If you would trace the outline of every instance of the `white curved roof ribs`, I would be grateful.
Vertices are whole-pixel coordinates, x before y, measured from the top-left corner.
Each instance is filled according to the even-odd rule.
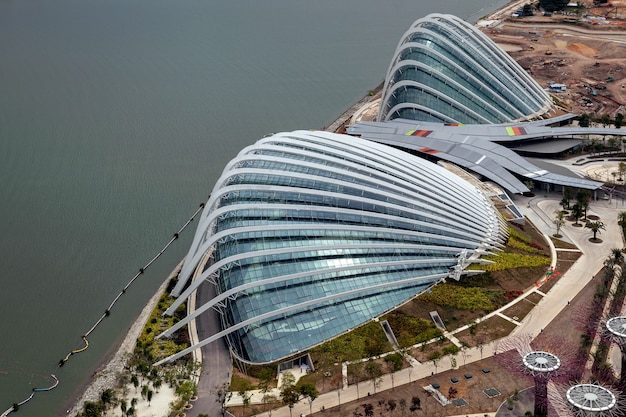
[[[499,119],[489,115],[492,110],[484,106],[485,112],[481,115],[492,123],[511,122],[517,120],[527,120],[541,115],[550,110],[553,105],[549,95],[507,54],[480,31],[455,16],[439,14],[432,14],[414,22],[410,29],[404,34],[395,51],[386,75],[378,117],[379,122],[398,117],[391,110],[406,108],[406,104],[396,103],[393,99],[393,93],[397,89],[395,75],[397,70],[404,64],[403,53],[407,48],[419,48],[430,51],[430,56],[444,57],[448,67],[468,76],[470,67],[480,73],[485,81],[480,81],[473,77],[473,81],[477,87],[499,98],[493,100],[492,105],[507,103],[503,108],[508,109],[512,115]],[[464,122],[480,123],[481,119],[468,117]],[[449,57],[437,52],[437,48],[448,50]],[[439,120],[459,119],[451,114]],[[454,81],[459,85],[464,85],[463,76]],[[425,42],[413,41],[421,35]],[[425,117],[416,112],[415,118]],[[434,114],[431,110],[424,114]],[[441,114],[446,111],[437,109]],[[409,108],[415,104],[408,104]]]
[[[206,205],[173,295],[178,296],[166,314],[171,313],[206,280],[216,287],[218,295],[197,310],[220,309],[225,330],[219,335],[227,335],[235,354],[244,360],[258,363],[275,360],[319,343],[325,338],[340,334],[404,302],[451,272],[450,268],[457,263],[456,255],[464,251],[477,255],[500,248],[505,235],[504,225],[490,202],[473,186],[449,171],[400,150],[371,142],[326,132],[297,131],[272,135],[243,150],[229,163],[217,182]],[[198,263],[209,254],[212,258],[199,278],[187,285],[188,279]],[[289,330],[302,327],[313,329],[324,325],[324,332],[309,332],[306,338],[292,339],[296,333]],[[271,333],[273,345],[265,349],[249,350],[266,343]],[[163,335],[171,335],[181,324]],[[277,327],[288,326],[274,335]],[[334,285],[322,284],[331,279]]]
[[[459,92],[463,92],[464,96],[469,97],[473,96],[472,98],[479,101],[482,107],[487,108],[494,113],[498,114],[502,120],[507,120],[507,116],[490,102],[482,97],[477,97],[464,85],[458,82],[454,79],[446,75],[440,71],[432,67],[425,65],[418,61],[410,60],[406,60],[397,65],[394,69],[394,74],[396,74],[404,67],[418,68],[422,70],[426,73],[431,73],[436,75],[445,80],[447,84],[453,86]],[[519,112],[512,105],[504,100],[498,95],[492,94],[492,98],[503,106],[508,108],[513,112]],[[484,85],[477,79],[473,75],[468,73],[467,76],[471,78],[479,85]],[[390,92],[395,91],[395,88],[390,90]],[[394,81],[394,88],[396,84]]]

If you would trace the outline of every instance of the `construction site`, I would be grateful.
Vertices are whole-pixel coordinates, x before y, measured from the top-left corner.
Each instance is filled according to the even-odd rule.
[[[499,15],[478,23],[481,30],[509,54],[543,86],[553,94],[555,101],[566,111],[580,114],[587,113],[598,117],[605,114],[614,117],[618,113],[624,113],[626,101],[626,0],[615,0],[606,3],[580,2],[571,5],[564,12],[544,13],[533,9],[535,16],[520,16],[519,2],[501,10]]]

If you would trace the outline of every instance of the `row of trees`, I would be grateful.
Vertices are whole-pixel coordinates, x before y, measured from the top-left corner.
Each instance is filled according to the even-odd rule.
[[[419,397],[416,396],[412,397],[410,406],[404,397],[397,401],[394,399],[390,399],[386,401],[384,399],[380,399],[377,403],[379,410],[379,415],[383,416],[385,411],[391,414],[398,408],[402,416],[404,416],[408,408],[412,413],[418,410],[421,410],[421,401]],[[353,413],[353,417],[375,417],[375,406],[369,402],[356,408]]]
[[[600,124],[604,127],[607,127],[611,125],[618,129],[621,128],[624,122],[624,116],[621,112],[616,114],[615,118],[611,118],[611,116],[607,114],[600,115],[600,116],[583,113],[578,117],[579,127],[588,127],[594,124]]]

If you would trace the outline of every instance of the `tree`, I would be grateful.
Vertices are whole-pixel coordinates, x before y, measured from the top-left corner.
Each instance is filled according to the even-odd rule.
[[[577,192],[576,197],[576,199],[579,205],[580,205],[584,212],[584,219],[586,222],[587,218],[587,212],[591,198],[591,193],[589,190],[585,189],[581,189]]]
[[[401,415],[404,416],[406,412],[407,407],[407,403],[405,399],[403,398],[402,397],[399,401],[399,408],[401,412]]]
[[[579,221],[583,216],[583,210],[582,206],[578,203],[573,206],[572,207],[572,216],[574,217],[575,221],[574,225],[579,225]]]
[[[617,218],[618,216],[618,226],[619,224],[622,228],[626,228],[626,212],[624,211],[620,212],[619,211]]]
[[[132,374],[131,379],[131,381],[133,385],[135,388],[135,392],[137,392],[137,389],[139,385],[139,380],[136,374]]]
[[[386,365],[387,369],[390,373],[392,384],[392,391],[395,387],[394,373],[402,369],[403,361],[401,354],[393,353],[395,354],[388,355],[384,358]]]
[[[260,373],[259,378],[259,382],[257,387],[263,395],[262,400],[265,406],[269,400],[271,400],[272,395],[268,395],[269,390],[270,391],[274,373],[268,368],[264,368]]]
[[[365,366],[365,372],[366,374],[372,382],[374,389],[375,394],[376,390],[382,380],[383,371],[380,363],[372,361],[368,361]]]
[[[589,127],[590,123],[590,115],[586,113],[581,114],[578,119],[580,128],[581,127]]]
[[[623,123],[624,117],[624,116],[622,113],[617,113],[615,117],[614,124],[615,128],[620,129]]]
[[[611,260],[612,258],[614,264],[619,264],[624,260],[624,256],[622,250],[619,248],[615,248],[611,249]]]
[[[102,391],[100,396],[100,400],[102,405],[104,414],[106,415],[106,411],[108,410],[109,405],[113,403],[114,400],[115,402],[115,394],[113,390],[109,388]]]
[[[585,228],[590,228],[593,233],[593,241],[597,240],[596,237],[597,233],[598,233],[606,228],[603,222],[599,221],[594,221],[596,222],[588,222],[585,224]]]
[[[312,402],[317,398],[319,394],[314,384],[310,383],[304,383],[300,385],[299,390],[300,395],[301,395],[308,400],[310,408],[310,414],[314,414],[312,412]]]
[[[464,363],[464,366],[466,366],[466,360],[469,355],[469,346],[465,344],[462,344],[461,348],[460,348]]]
[[[617,180],[622,181],[623,181],[624,173],[626,173],[626,163],[622,162],[619,162],[618,167],[619,179]]]
[[[120,410],[121,410],[123,415],[125,415],[127,410],[128,405],[125,399],[120,402]]]
[[[442,349],[444,355],[448,355],[450,358],[451,368],[455,369],[457,364],[456,357],[456,356],[459,352],[459,348],[455,345],[452,345],[445,347]]]
[[[523,6],[523,15],[526,16],[532,16],[534,15],[533,10],[531,4],[528,3]]]
[[[562,204],[564,210],[569,210],[570,208],[570,203],[571,199],[575,196],[574,190],[570,187],[565,186],[563,190],[563,198],[561,201],[561,206]]]
[[[101,410],[102,411],[101,405],[95,402],[90,401],[86,401],[83,406],[83,412],[86,417],[98,417],[102,416]]]
[[[158,378],[153,381],[153,386],[155,389],[158,394],[160,388],[162,384],[162,380],[159,378]]]
[[[300,394],[297,389],[295,385],[295,378],[292,373],[287,371],[283,373],[281,389],[280,390],[280,394],[282,401],[289,407],[290,415],[292,415],[292,410],[294,406],[300,399]]]
[[[564,212],[561,210],[555,210],[554,214],[555,214],[553,221],[556,227],[556,232],[555,237],[560,237],[560,228],[566,224]]]
[[[283,387],[280,393],[282,401],[289,407],[290,416],[292,416],[292,410],[295,405],[300,400],[300,395],[295,386],[291,386],[287,387]]]
[[[352,383],[356,383],[357,393],[357,398],[360,398],[359,391],[359,382],[362,374],[363,368],[363,363],[359,362],[360,363],[355,363],[350,365],[351,372],[350,373]]]
[[[621,142],[617,137],[613,136],[608,139],[608,144],[609,148],[615,152],[617,152],[620,150],[619,147],[619,143]]]
[[[421,409],[421,401],[419,397],[415,396],[413,396],[411,402],[410,412],[414,412]]]
[[[560,10],[563,10],[567,4],[568,4],[569,0],[540,0],[539,3],[541,8],[548,12],[552,12]]]
[[[184,381],[176,388],[175,392],[180,398],[183,402],[187,402],[193,396],[197,393],[197,388],[196,384],[191,381]]]
[[[480,334],[476,339],[476,346],[480,352],[481,360],[483,359],[483,353],[486,341],[486,337],[484,334]]]
[[[605,128],[610,125],[612,120],[611,119],[610,115],[606,114],[604,114],[600,116],[599,121],[603,126]]]
[[[253,387],[252,383],[251,382],[247,380],[243,380],[241,385],[238,391],[238,393],[242,400],[244,409],[249,406],[251,394],[247,391],[250,391]]]
[[[432,352],[428,355],[427,359],[432,362],[434,367],[435,367],[435,373],[437,373],[437,369],[438,363],[442,355],[440,351],[437,350]]]

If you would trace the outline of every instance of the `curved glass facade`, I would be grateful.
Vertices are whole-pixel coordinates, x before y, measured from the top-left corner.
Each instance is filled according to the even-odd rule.
[[[383,121],[399,118],[432,122],[474,124],[501,123],[537,118],[551,109],[552,102],[549,96],[515,61],[484,34],[469,24],[452,15],[432,14],[415,22],[409,31],[405,33],[396,50],[386,77],[378,120]]]
[[[298,131],[270,136],[243,150],[225,168],[206,205],[178,284],[173,293],[179,297],[172,307],[173,312],[205,279],[214,284],[216,297],[196,310],[217,309],[221,315],[223,331],[235,355],[244,361],[254,363],[272,362],[309,348],[358,326],[400,305],[450,274],[460,252],[472,253],[500,244],[504,230],[501,219],[492,206],[475,187],[437,165],[384,145],[326,132]],[[183,291],[186,281],[200,261],[208,255],[209,259],[200,278],[195,280]]]

